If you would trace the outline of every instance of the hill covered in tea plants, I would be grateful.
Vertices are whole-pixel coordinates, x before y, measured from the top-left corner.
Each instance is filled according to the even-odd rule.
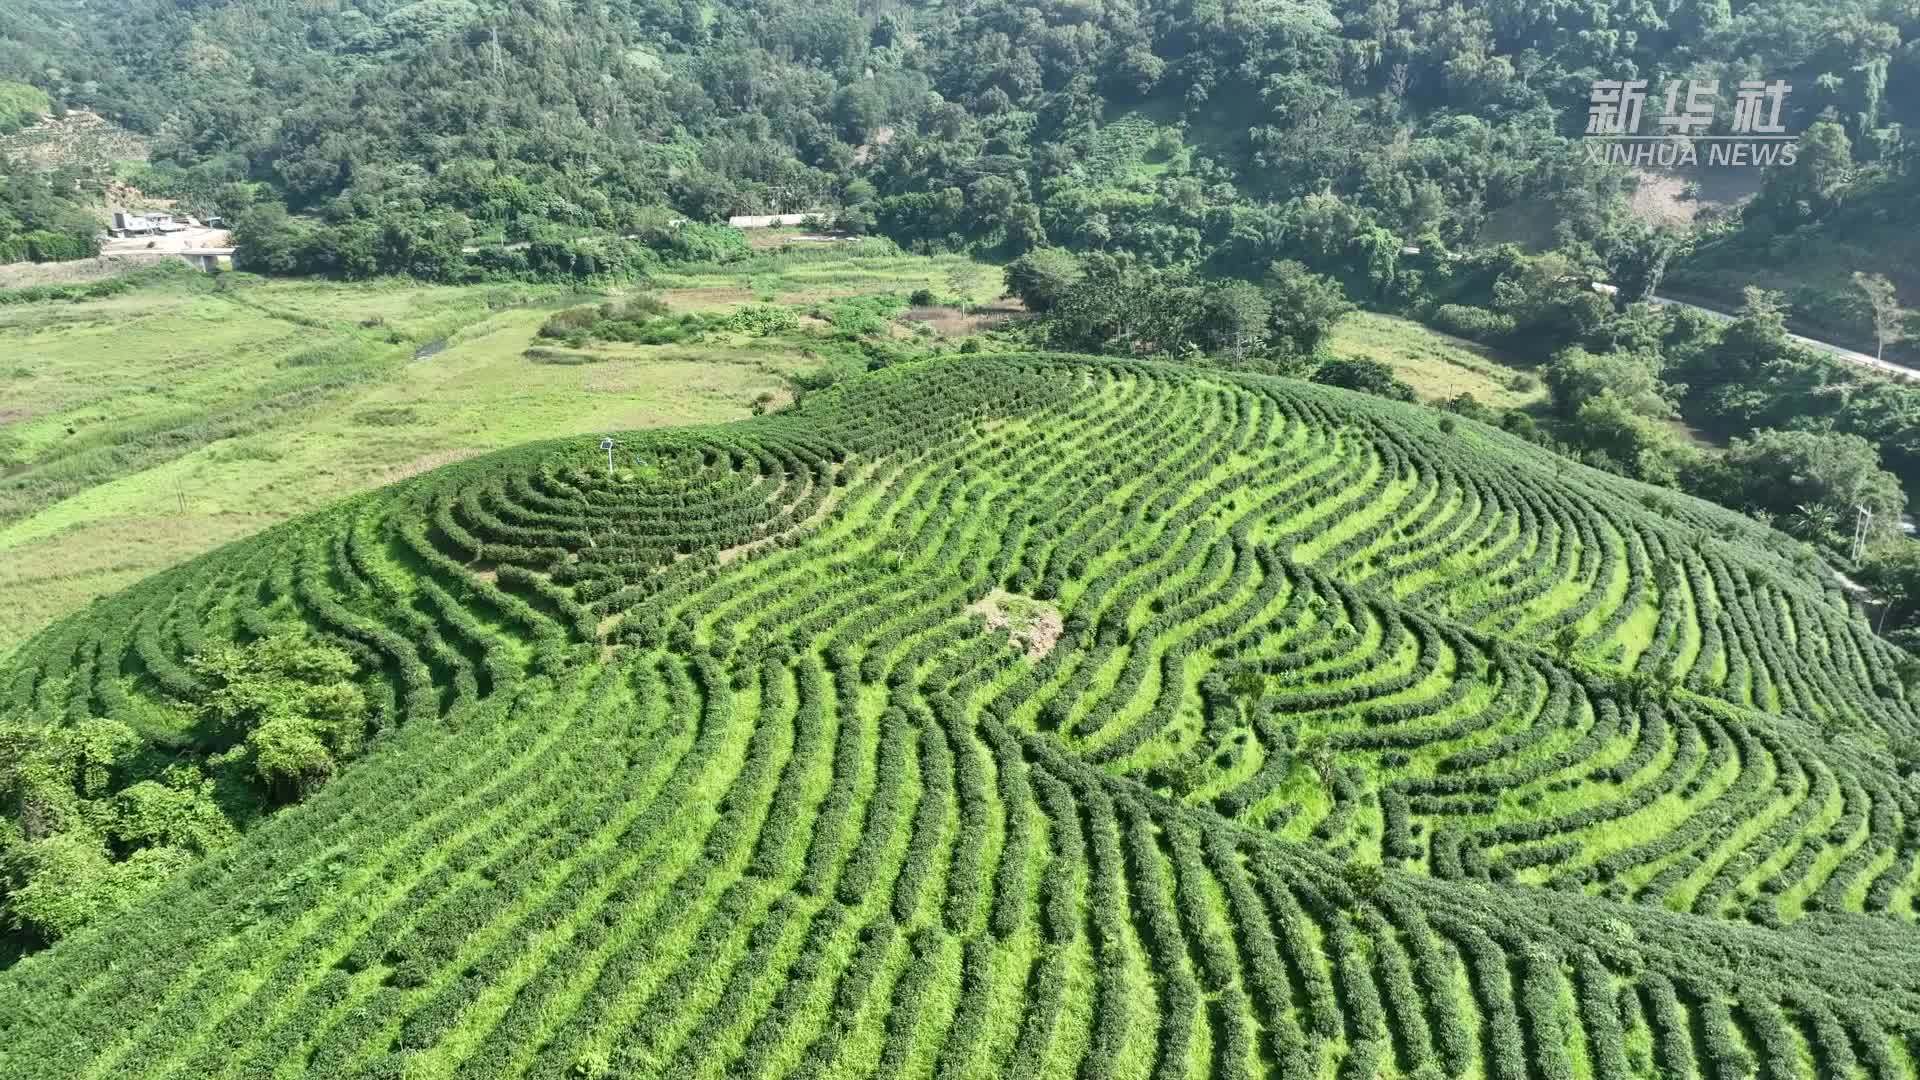
[[[539,444],[448,467],[231,546],[100,603],[34,638],[0,678],[10,738],[38,767],[10,772],[9,867],[46,872],[98,830],[102,872],[190,864],[0,974],[0,1069],[10,1076],[1488,1076],[1914,1076],[1920,1045],[1920,951],[1914,948],[1920,797],[1912,778],[1920,719],[1899,666],[1809,555],[1739,515],[1568,464],[1475,422],[1299,382],[1155,364],[1019,354],[902,364],[808,396],[793,410],[740,424],[626,436],[612,474],[590,441]]]

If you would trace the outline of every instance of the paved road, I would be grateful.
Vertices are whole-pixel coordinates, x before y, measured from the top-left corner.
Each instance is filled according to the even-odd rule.
[[[1799,344],[1861,366],[1897,376],[1920,379],[1920,369],[1910,367],[1879,359],[1874,356],[1799,334],[1789,333],[1787,337]],[[1736,317],[1724,311],[1657,295],[1652,298],[1655,304],[1688,308],[1723,322],[1731,322]]]

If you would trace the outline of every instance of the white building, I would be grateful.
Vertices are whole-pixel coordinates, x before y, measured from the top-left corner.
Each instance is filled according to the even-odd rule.
[[[810,211],[810,212],[764,215],[736,215],[729,218],[727,223],[734,228],[762,228],[782,226],[797,226],[805,223],[810,219],[826,220],[830,215],[824,211]]]

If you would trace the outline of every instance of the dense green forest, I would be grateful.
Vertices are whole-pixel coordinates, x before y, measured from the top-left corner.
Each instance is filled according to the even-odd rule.
[[[59,174],[10,174],[0,167],[0,262],[69,260],[91,256],[98,252],[98,223],[85,197],[76,189],[72,177]]]
[[[10,168],[4,154],[0,154],[0,264],[29,260],[38,262],[67,260],[89,256],[97,252],[97,222],[73,176],[64,174],[40,175]],[[39,87],[0,78],[0,136],[7,136],[36,123],[55,106],[52,98]]]
[[[150,185],[230,216],[282,203],[299,217],[249,219],[284,267],[358,276],[392,269],[449,278],[491,272],[598,272],[625,264],[603,237],[638,234],[672,214],[707,222],[734,213],[821,208],[911,246],[1019,251],[1044,244],[1132,252],[1153,263],[1256,273],[1277,256],[1334,264],[1367,292],[1418,292],[1420,278],[1395,272],[1402,242],[1464,245],[1503,207],[1536,207],[1561,245],[1609,261],[1631,259],[1618,171],[1585,162],[1578,146],[1589,84],[1601,78],[1790,78],[1792,130],[1828,115],[1845,130],[1852,156],[1885,172],[1910,152],[1897,127],[1920,82],[1915,11],[1874,3],[1530,4],[1479,7],[1423,2],[1091,4],[478,3],[182,4],[146,0],[108,14],[62,0],[31,0],[0,13],[0,74],[41,85],[60,103],[99,109],[156,139]],[[1839,210],[1841,175],[1776,190],[1783,228]],[[543,255],[463,258],[461,248],[545,242]],[[592,233],[604,239],[565,261],[556,250]]]

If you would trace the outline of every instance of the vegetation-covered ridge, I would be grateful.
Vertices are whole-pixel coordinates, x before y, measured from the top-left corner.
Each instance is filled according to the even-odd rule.
[[[364,762],[136,902],[0,975],[0,1064],[9,1075],[1295,1075],[1668,1076],[1915,1075],[1920,963],[1912,947],[1920,801],[1908,777],[1919,718],[1884,646],[1795,548],[1737,514],[1561,462],[1481,424],[1310,384],[1155,364],[1034,355],[900,364],[742,425],[628,436],[611,476],[591,443],[535,445],[450,467],[247,540],[109,599],[39,635],[13,659],[0,702],[44,726],[114,719],[191,759],[197,733],[173,704],[200,695],[219,645],[310,636],[355,656],[377,736]]]

